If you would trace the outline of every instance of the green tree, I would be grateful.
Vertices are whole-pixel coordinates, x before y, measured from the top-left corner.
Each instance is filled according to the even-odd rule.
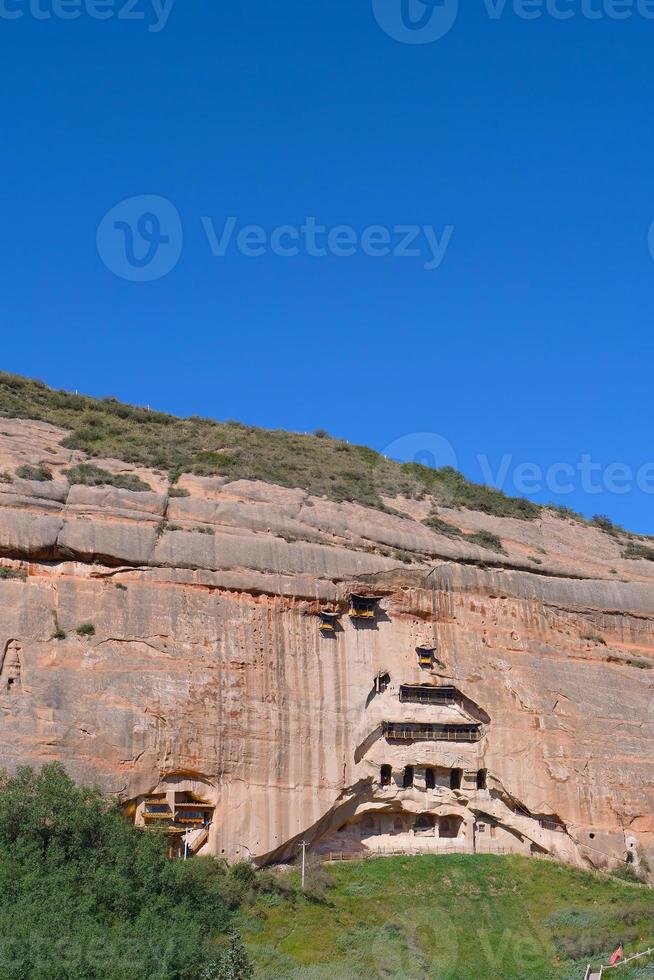
[[[38,774],[24,767],[13,776],[0,774],[0,980],[124,980],[196,980],[215,959],[216,944],[231,932],[233,915],[241,897],[225,865],[211,858],[169,862],[165,840],[160,834],[134,829],[116,803],[103,797],[99,791],[76,786],[59,764],[45,766]],[[241,956],[245,970],[248,962],[237,940],[230,938],[226,952],[236,964]]]

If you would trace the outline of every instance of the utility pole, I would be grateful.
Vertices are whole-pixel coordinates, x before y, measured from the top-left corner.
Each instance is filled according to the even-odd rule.
[[[306,853],[306,849],[309,845],[304,839],[300,844],[302,851],[301,883],[302,892],[305,888],[305,869]]]

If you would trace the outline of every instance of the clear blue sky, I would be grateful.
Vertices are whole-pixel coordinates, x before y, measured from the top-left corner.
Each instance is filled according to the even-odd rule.
[[[369,0],[281,0],[257,3],[178,0],[164,29],[150,32],[144,20],[36,18],[25,0],[3,0],[2,9],[24,14],[16,20],[0,19],[0,49],[4,87],[1,269],[4,336],[2,367],[63,387],[169,410],[305,431],[324,426],[332,434],[381,449],[410,433],[436,433],[450,442],[461,470],[481,481],[480,453],[494,472],[510,456],[505,489],[514,493],[513,467],[525,464],[625,463],[634,471],[633,489],[623,494],[583,490],[581,474],[573,477],[574,492],[557,495],[545,484],[532,497],[610,516],[636,530],[654,534],[652,494],[636,487],[636,471],[654,460],[652,433],[654,263],[648,249],[648,229],[654,218],[654,20],[585,19],[573,0],[574,18],[523,20],[508,3],[500,19],[489,18],[483,0],[465,0],[452,30],[435,43],[401,44],[381,29]],[[419,257],[354,255],[248,257],[232,246],[223,258],[213,256],[201,219],[210,216],[218,233],[229,215],[270,232],[280,225],[301,226],[309,215],[328,228],[411,225],[455,228],[440,268],[427,270]],[[170,201],[180,215],[184,244],[176,266],[163,278],[138,283],[116,276],[99,257],[95,234],[106,212],[135,195],[157,195]],[[405,441],[408,456],[431,443],[419,435]],[[137,0],[137,8],[155,22],[150,0]]]

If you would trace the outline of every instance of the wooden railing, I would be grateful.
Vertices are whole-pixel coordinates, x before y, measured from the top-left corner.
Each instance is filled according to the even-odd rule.
[[[451,687],[422,687],[410,685],[400,685],[399,699],[401,703],[410,703],[444,705],[448,705],[456,703],[457,699],[455,689]]]
[[[421,741],[432,740],[458,742],[475,742],[481,740],[482,732],[479,726],[414,725],[403,723],[383,722],[382,727],[382,734],[389,740],[412,741]]]

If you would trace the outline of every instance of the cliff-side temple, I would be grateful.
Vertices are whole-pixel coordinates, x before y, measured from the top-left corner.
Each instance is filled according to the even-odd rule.
[[[490,734],[492,726],[489,716],[437,669],[442,663],[437,646],[419,645],[417,665],[406,655],[394,663],[387,655],[383,665],[389,669],[376,674],[374,692],[379,698],[365,703],[372,724],[384,716],[369,740],[365,753],[360,759],[361,775],[369,773],[371,764],[378,772],[361,780],[361,801],[353,798],[347,802],[348,819],[319,836],[314,845],[317,852],[332,856],[361,853],[436,852],[558,853],[559,857],[572,850],[560,836],[567,830],[557,817],[545,818],[532,814],[489,779],[482,740]],[[445,657],[450,663],[456,658],[450,650]],[[432,671],[431,682],[426,682],[424,671]],[[383,598],[374,598],[376,607]],[[385,618],[392,624],[392,614]]]
[[[392,498],[384,511],[255,481],[183,475],[172,493],[166,473],[107,459],[102,468],[149,483],[151,491],[70,484],[65,473],[85,455],[61,445],[67,431],[45,422],[4,418],[0,435],[0,469],[12,475],[0,488],[0,767],[60,760],[75,779],[118,796],[137,826],[162,829],[173,855],[210,854],[262,864],[295,857],[303,840],[320,853],[366,854],[393,851],[494,851],[547,854],[581,866],[614,867],[648,854],[654,866],[654,717],[651,680],[654,663],[654,562],[625,556],[626,539],[545,509],[529,521],[440,507],[438,517],[470,535],[450,537],[429,526],[430,497]],[[45,483],[20,478],[16,470],[36,463],[47,465],[54,477]],[[501,539],[502,553],[470,541],[476,531]]]

